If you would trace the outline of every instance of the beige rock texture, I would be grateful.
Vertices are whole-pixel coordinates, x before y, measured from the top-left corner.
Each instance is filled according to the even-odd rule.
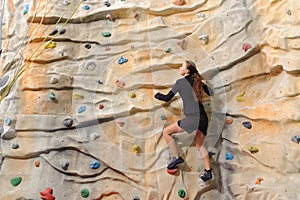
[[[0,82],[0,131],[1,135],[0,158],[0,200],[31,199],[41,199],[41,192],[49,187],[53,189],[52,195],[58,200],[100,199],[111,200],[180,200],[229,199],[246,200],[291,200],[300,199],[300,164],[299,101],[300,83],[298,79],[300,67],[300,0],[190,0],[182,1],[160,0],[69,0],[43,0],[37,1],[3,0],[1,6],[2,28]],[[208,133],[204,144],[211,154],[214,179],[204,184],[198,176],[203,172],[203,163],[193,141],[194,134],[180,133],[174,136],[185,162],[176,175],[166,173],[166,166],[170,158],[170,153],[161,135],[163,128],[183,117],[181,100],[178,95],[170,102],[166,103],[153,99],[156,92],[167,93],[180,76],[178,70],[183,60],[193,60],[214,91],[214,96],[205,98],[204,105],[209,117]],[[10,178],[22,176],[21,184],[14,186],[10,183]],[[86,198],[81,196],[82,189],[88,189],[90,195]],[[89,168],[94,161],[101,163],[98,169]],[[182,198],[177,195],[181,188],[187,194]],[[250,129],[243,126],[244,121],[252,124]],[[66,118],[73,123],[64,124]],[[121,64],[122,58],[128,61]],[[249,151],[256,148],[258,152]],[[57,34],[51,34],[55,29]]]

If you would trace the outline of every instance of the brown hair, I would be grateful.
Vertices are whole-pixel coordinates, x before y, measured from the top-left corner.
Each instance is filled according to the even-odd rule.
[[[202,103],[203,93],[203,85],[202,80],[204,80],[204,79],[199,73],[194,62],[190,61],[186,61],[187,65],[187,69],[189,70],[189,74],[190,74],[193,80],[193,87],[196,97],[196,98],[198,101],[198,102]]]

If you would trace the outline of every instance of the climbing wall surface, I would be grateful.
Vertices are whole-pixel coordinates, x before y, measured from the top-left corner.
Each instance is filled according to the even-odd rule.
[[[239,0],[235,1],[175,0],[136,0],[86,1],[72,0],[14,1],[2,1],[2,48],[0,78],[0,91],[1,99],[0,110],[1,132],[0,167],[0,199],[94,199],[132,199],[139,200],[172,199],[300,199],[299,184],[300,153],[299,116],[299,83],[300,11],[300,2],[295,0]],[[197,65],[198,69],[209,82],[216,94],[211,98],[206,97],[204,102],[210,121],[205,145],[212,154],[211,160],[214,176],[212,181],[203,183],[198,176],[203,170],[203,164],[192,141],[194,134],[181,133],[174,137],[186,161],[175,175],[168,174],[165,169],[170,157],[167,146],[160,133],[164,127],[182,117],[182,101],[177,96],[169,103],[160,102],[153,97],[156,92],[166,93],[179,77],[178,70],[184,59],[193,60]]]

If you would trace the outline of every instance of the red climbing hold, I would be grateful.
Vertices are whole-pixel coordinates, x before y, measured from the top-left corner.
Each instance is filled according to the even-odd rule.
[[[46,200],[55,200],[55,198],[52,194],[53,191],[52,188],[47,187],[44,191],[40,192],[41,198],[41,199]]]
[[[140,17],[140,12],[138,11],[134,13],[134,18],[136,19]]]
[[[103,109],[104,107],[104,105],[103,104],[99,104],[99,109]]]
[[[168,169],[167,167],[167,172],[172,175],[176,174],[178,171],[179,170],[177,166],[176,168],[172,169]]]
[[[252,49],[252,45],[248,43],[244,43],[242,46],[242,48],[246,53],[251,47]]]

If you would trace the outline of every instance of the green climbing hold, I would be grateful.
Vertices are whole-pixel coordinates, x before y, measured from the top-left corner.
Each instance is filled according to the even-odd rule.
[[[258,148],[254,146],[250,146],[249,148],[248,146],[248,150],[251,152],[249,153],[256,153],[260,150]]]
[[[162,120],[166,120],[168,118],[164,115],[161,115],[160,118]]]
[[[87,198],[89,195],[89,190],[85,188],[86,189],[82,189],[81,191],[81,195],[83,198]]]
[[[182,198],[186,197],[184,196],[186,195],[184,190],[183,189],[179,189],[178,192],[178,196]]]
[[[171,48],[167,48],[169,49],[165,50],[166,53],[170,53],[172,51]]]
[[[19,177],[14,177],[10,179],[10,181],[11,185],[16,186],[20,184],[22,180],[22,177],[21,177],[17,176]]]
[[[49,91],[49,97],[51,100],[55,100],[56,98],[55,94],[51,91],[50,93]]]
[[[109,32],[102,32],[102,34],[101,32],[102,36],[106,37],[110,37],[111,35],[111,33]]]

